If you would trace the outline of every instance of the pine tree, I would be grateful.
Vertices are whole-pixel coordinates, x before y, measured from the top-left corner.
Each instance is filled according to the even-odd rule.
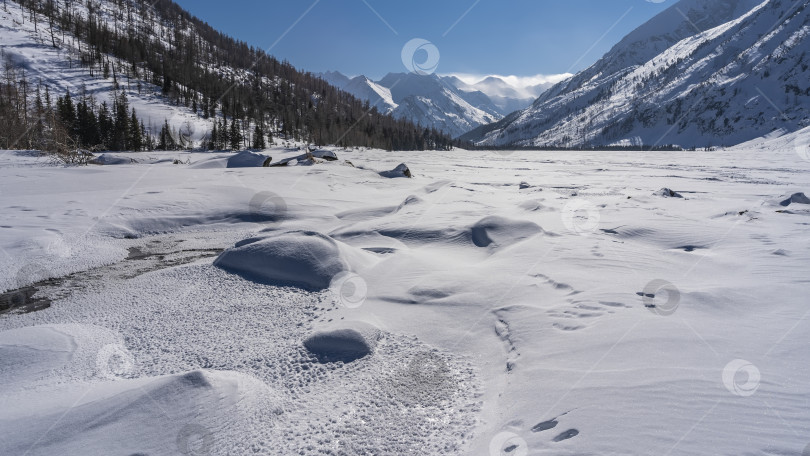
[[[68,130],[72,130],[74,127],[76,119],[76,112],[69,90],[64,97],[59,97],[57,100],[57,109],[60,120]]]
[[[210,136],[209,149],[213,150],[217,150],[218,149],[219,139],[219,134],[217,126],[217,122],[216,121],[213,123],[213,127]]]
[[[158,149],[166,151],[178,149],[175,142],[173,137],[171,128],[166,119],[162,128],[159,135],[159,140]]]
[[[131,140],[130,117],[128,102],[125,92],[122,91],[116,98],[114,109],[115,115],[113,137],[112,145],[111,146],[112,150],[125,150],[129,149]]]
[[[265,138],[261,126],[257,124],[254,131],[252,147],[254,149],[262,150],[266,148]]]
[[[106,149],[111,147],[113,136],[114,125],[107,103],[103,102],[99,111],[98,117],[99,133],[99,141],[101,148]]]
[[[220,140],[218,149],[223,150],[227,148],[230,143],[230,133],[228,127],[227,118],[223,116],[222,125],[221,123],[219,140]]]
[[[241,149],[242,143],[243,138],[242,137],[241,130],[239,126],[239,121],[233,119],[231,123],[229,138],[230,142],[230,149],[235,151]]]
[[[132,109],[130,129],[131,133],[131,141],[130,148],[134,151],[141,151],[143,148],[143,140],[141,127],[140,123],[137,118],[135,108]]]

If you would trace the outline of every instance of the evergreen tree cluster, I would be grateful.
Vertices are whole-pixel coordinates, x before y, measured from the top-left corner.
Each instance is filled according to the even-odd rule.
[[[114,97],[114,101],[111,108],[104,102],[97,106],[93,98],[83,95],[75,104],[69,92],[56,100],[56,110],[58,114],[58,119],[79,148],[93,150],[134,151],[153,150],[155,146],[152,137],[147,132],[143,122],[138,119],[135,109],[130,109],[125,92],[122,91]]]
[[[374,108],[309,73],[299,71],[287,62],[281,62],[260,50],[226,36],[188,13],[171,0],[14,0],[34,22],[40,20],[52,47],[75,46],[74,35],[78,41],[79,63],[94,76],[113,78],[115,83],[142,90],[142,81],[150,82],[161,89],[165,97],[178,106],[183,106],[212,121],[209,147],[237,149],[265,145],[271,134],[288,139],[343,146],[362,146],[401,150],[450,149],[454,144],[452,138],[434,129],[428,129],[380,113]],[[163,131],[158,135],[156,147],[171,146],[171,131]],[[109,143],[116,145],[132,139],[117,136]]]
[[[94,98],[83,93],[76,101],[70,92],[53,100],[49,87],[39,82],[32,88],[23,70],[18,70],[10,62],[5,61],[3,76],[0,82],[0,148],[13,149],[35,149],[53,152],[65,152],[77,149],[123,151],[141,151],[154,149],[154,142],[134,109],[130,109],[125,92],[116,93],[111,107],[105,102],[98,104]]]

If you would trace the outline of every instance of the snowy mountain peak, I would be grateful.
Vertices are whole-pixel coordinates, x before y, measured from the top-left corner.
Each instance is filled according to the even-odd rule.
[[[363,75],[349,78],[338,72],[333,71],[316,75],[328,82],[378,108],[381,112],[390,113],[397,118],[407,119],[424,127],[434,128],[454,136],[458,136],[478,127],[501,119],[506,112],[492,99],[475,88],[466,86],[459,78],[441,77],[435,74],[423,75],[412,73],[389,73],[377,82]],[[524,100],[521,108],[529,105],[532,100]]]
[[[328,71],[324,73],[315,74],[337,88],[342,89],[350,82],[351,78],[337,71]]]
[[[779,130],[794,131],[810,124],[807,108],[810,104],[810,68],[804,61],[810,33],[809,0],[797,2],[746,0],[682,0],[630,33],[594,65],[543,93],[529,108],[496,124],[479,128],[464,137],[482,144],[536,146],[567,146],[624,144],[643,145],[677,144],[687,147],[734,145]]]

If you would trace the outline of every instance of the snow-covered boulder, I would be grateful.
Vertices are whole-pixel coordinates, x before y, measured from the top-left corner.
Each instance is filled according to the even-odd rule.
[[[334,161],[339,160],[335,152],[330,150],[324,149],[317,149],[311,152],[312,157],[322,159],[328,161]]]
[[[310,166],[327,161],[334,161],[338,160],[337,155],[331,151],[323,149],[319,149],[311,152],[293,157],[286,158],[274,163],[270,163],[268,166],[274,167],[291,166]]]
[[[682,195],[668,188],[663,188],[658,191],[654,193],[654,196],[670,197],[675,198],[682,198]]]
[[[792,204],[810,204],[810,199],[804,193],[798,192],[800,193],[795,193],[791,195],[791,196],[784,200],[779,203],[781,206],[786,207]]]
[[[322,290],[328,288],[333,277],[337,274],[348,270],[348,261],[345,260],[337,242],[330,237],[316,232],[306,231],[291,231],[273,235],[248,239],[237,243],[234,248],[227,249],[214,261],[214,265],[227,271],[240,275],[249,280],[276,285],[289,285],[314,290]]]
[[[106,153],[100,155],[94,159],[89,162],[93,164],[104,165],[115,165],[130,164],[136,162],[132,159],[127,157],[118,156],[111,154]]]
[[[227,168],[263,167],[268,167],[273,158],[266,155],[256,153],[249,151],[242,151],[230,157],[227,161]]]
[[[306,349],[311,353],[321,362],[333,362],[340,361],[347,363],[364,357],[372,353],[380,337],[380,331],[375,326],[360,322],[347,322],[333,328],[316,331],[305,339],[303,343]]]
[[[406,164],[402,163],[392,170],[388,171],[384,171],[379,173],[382,177],[391,178],[401,178],[399,177],[411,178],[412,176],[411,172]]]

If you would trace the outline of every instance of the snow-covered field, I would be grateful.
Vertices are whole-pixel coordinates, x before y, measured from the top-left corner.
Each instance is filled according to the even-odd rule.
[[[795,192],[810,193],[808,142],[787,137],[714,152],[430,152],[336,151],[340,160],[308,166],[225,168],[228,153],[116,153],[125,164],[74,168],[55,166],[34,154],[0,151],[0,290],[0,306],[15,306],[0,318],[0,455],[166,454],[517,455],[799,455],[810,442],[808,315],[810,248],[810,204]],[[402,162],[410,167],[413,179],[380,176]],[[275,161],[301,152],[269,150]]]

